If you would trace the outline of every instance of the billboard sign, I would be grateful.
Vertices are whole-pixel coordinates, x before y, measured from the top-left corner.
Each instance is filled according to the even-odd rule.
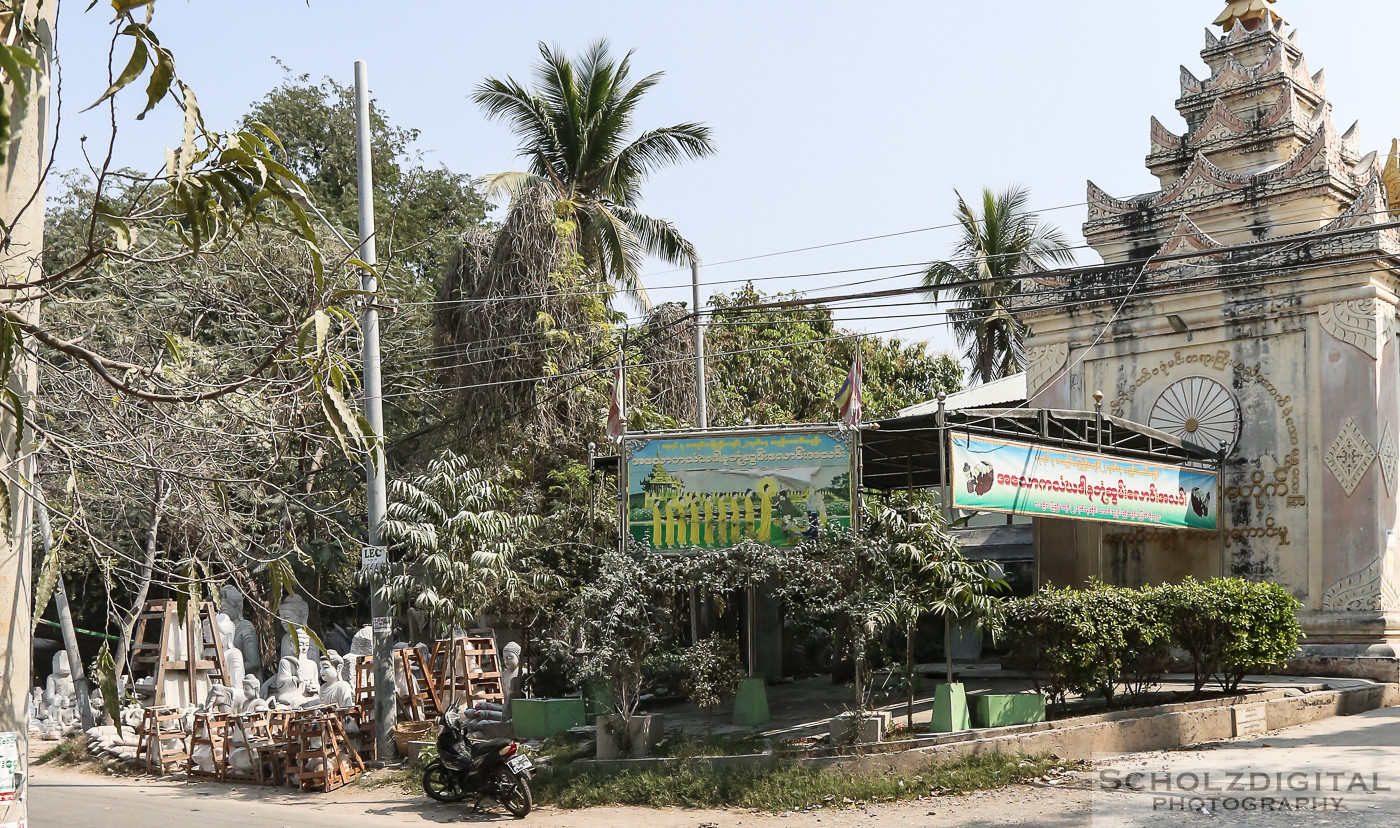
[[[954,508],[970,511],[993,511],[1045,517],[1070,518],[1170,528],[1217,530],[1218,526],[1218,474],[1171,465],[1031,445],[1013,441],[955,433],[950,436],[952,464],[951,482]]]
[[[855,491],[855,436],[833,428],[807,431],[704,433],[693,435],[630,435],[624,440],[623,462],[627,526],[632,538],[657,550],[731,547],[747,539],[780,547],[794,546],[826,525],[850,527]]]

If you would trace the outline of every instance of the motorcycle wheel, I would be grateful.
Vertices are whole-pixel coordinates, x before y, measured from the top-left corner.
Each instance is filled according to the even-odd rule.
[[[497,799],[504,808],[515,818],[524,818],[530,811],[532,807],[532,795],[526,778],[522,776],[517,776],[507,770],[501,770],[497,780]]]
[[[466,797],[466,793],[459,784],[456,774],[445,766],[440,760],[434,760],[423,770],[422,785],[424,791],[428,796],[436,801],[446,803],[458,802]]]

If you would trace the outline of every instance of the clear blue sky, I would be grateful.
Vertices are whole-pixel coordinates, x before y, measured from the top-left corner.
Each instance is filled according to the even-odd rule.
[[[642,127],[699,119],[713,128],[719,151],[713,158],[664,171],[647,186],[644,209],[675,221],[708,263],[948,223],[956,188],[968,195],[984,185],[1025,184],[1038,208],[1080,204],[1089,178],[1120,197],[1157,188],[1143,165],[1152,114],[1177,131],[1178,64],[1203,77],[1203,30],[1223,7],[1223,0],[1038,0],[886,2],[553,2],[473,3],[450,0],[193,0],[158,0],[154,27],[197,94],[210,127],[226,127],[283,78],[274,55],[295,71],[350,82],[354,59],[368,60],[373,95],[397,124],[421,129],[420,149],[430,160],[475,175],[520,168],[506,127],[486,121],[466,96],[485,75],[527,77],[541,39],[577,51],[599,36],[632,50],[638,72],[666,71],[641,113]],[[1392,0],[1279,0],[1276,9],[1297,27],[1312,71],[1325,67],[1339,130],[1361,118],[1363,151],[1387,148],[1400,129],[1395,93],[1400,64],[1392,45],[1400,26],[1400,4]],[[948,254],[956,232],[947,229],[703,269],[706,282],[755,278],[767,289],[798,288],[817,294],[915,284],[914,278],[880,279],[912,268],[767,281],[765,277],[924,261]],[[58,166],[81,166],[78,135],[105,140],[104,114],[76,114],[104,88],[108,4],[84,14],[85,2],[67,0],[60,24],[65,106]],[[164,147],[179,142],[179,112],[170,101],[141,124],[132,123],[141,89],[124,97],[119,161],[152,170],[162,163]],[[913,314],[932,310],[911,297],[898,306],[846,312],[847,318],[897,314],[893,319],[852,319],[851,325],[874,332],[925,325],[903,333],[949,348],[947,330]],[[656,299],[688,299],[688,275],[655,263],[646,280]],[[1076,206],[1045,213],[1078,243],[1084,210]]]

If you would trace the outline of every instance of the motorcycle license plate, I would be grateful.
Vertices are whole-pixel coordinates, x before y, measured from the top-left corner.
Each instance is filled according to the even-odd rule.
[[[506,763],[507,769],[513,773],[520,773],[528,770],[532,768],[532,760],[527,756],[521,755],[511,759]]]

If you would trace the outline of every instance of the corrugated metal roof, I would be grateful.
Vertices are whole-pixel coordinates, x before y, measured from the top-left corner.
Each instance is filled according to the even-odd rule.
[[[1022,372],[949,395],[945,399],[945,408],[950,411],[977,408],[1004,407],[1025,402],[1028,395],[1026,373]],[[900,417],[934,413],[938,410],[938,403],[936,399],[914,405],[899,412]]]

